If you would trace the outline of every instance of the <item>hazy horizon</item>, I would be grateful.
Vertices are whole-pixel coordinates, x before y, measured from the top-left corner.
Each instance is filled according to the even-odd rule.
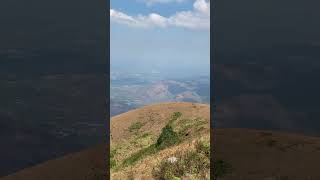
[[[195,1],[187,1],[179,3],[156,3],[136,1],[126,5],[127,1],[111,1],[110,17],[111,19],[110,43],[111,47],[111,72],[120,71],[124,72],[149,73],[156,72],[162,74],[199,75],[210,74],[210,29],[206,27],[201,28],[197,28],[198,24],[205,23],[209,23],[209,16],[194,7],[197,2],[204,3],[203,5],[209,5],[209,2],[202,0]],[[193,27],[174,25],[170,25],[170,17],[179,15],[180,16],[187,14],[194,17],[194,21],[181,18],[180,23],[190,24],[195,26]],[[132,6],[141,12],[131,13]],[[171,8],[172,12],[168,12],[167,8]]]

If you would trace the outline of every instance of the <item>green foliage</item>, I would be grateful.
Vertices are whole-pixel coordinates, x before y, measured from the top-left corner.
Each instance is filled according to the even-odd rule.
[[[157,138],[156,147],[159,149],[163,149],[170,146],[175,144],[179,142],[179,137],[178,133],[177,133],[173,130],[172,123],[178,119],[178,118],[182,116],[182,113],[180,112],[174,112],[172,116],[170,121],[168,123],[163,129],[162,127],[162,131],[158,139]]]
[[[131,132],[133,132],[138,130],[145,124],[140,123],[142,122],[137,122],[135,123],[134,123],[127,129]]]
[[[118,150],[114,149],[112,151],[111,149],[110,156],[110,167],[111,169],[115,168],[117,164],[115,159],[114,158],[115,154],[116,156],[117,151]]]
[[[156,146],[158,149],[162,149],[166,147],[170,146],[178,142],[179,140],[178,134],[173,130],[172,126],[168,125],[166,125],[162,130],[162,131],[158,139],[157,138]]]
[[[179,136],[183,137],[184,136],[189,132],[187,131],[193,131],[193,134],[196,135],[198,134],[196,133],[200,133],[205,129],[205,125],[208,123],[205,119],[198,117],[199,118],[189,119],[187,118],[179,120],[176,124],[175,128],[177,131],[179,135]],[[184,138],[186,138],[185,136]]]
[[[181,116],[182,114],[179,112],[175,112],[172,116],[170,121],[168,123],[163,129],[162,127],[162,131],[155,144],[153,144],[145,148],[144,148],[133,154],[129,157],[123,161],[123,166],[127,166],[131,165],[135,163],[139,160],[148,155],[154,154],[155,153],[163,149],[173,145],[177,143],[179,143],[179,136],[173,129],[171,125],[171,123]],[[144,125],[138,122],[133,124],[129,127],[130,132],[134,131],[141,128]],[[138,138],[139,141],[141,137],[145,138],[151,135],[147,133]]]
[[[116,165],[117,165],[115,160],[111,158],[110,161],[110,168],[112,169],[116,167]]]
[[[182,116],[182,113],[180,112],[174,112],[171,116],[171,118],[168,124],[170,125],[180,117]]]
[[[156,145],[152,145],[146,148],[144,148],[135,153],[123,161],[123,166],[127,166],[132,165],[145,156],[153,154],[156,152],[157,152],[157,150],[155,146]]]
[[[172,116],[172,119],[176,119],[175,120],[182,116],[182,113],[180,112],[174,112]]]
[[[173,131],[172,127],[170,125],[166,125],[162,130],[162,132],[157,140],[157,142],[156,143],[151,145],[148,147],[142,149],[132,155],[128,158],[124,160],[123,165],[126,166],[131,165],[135,163],[139,160],[148,155],[154,154],[160,150],[175,144],[175,143],[179,142],[179,138],[177,133]]]

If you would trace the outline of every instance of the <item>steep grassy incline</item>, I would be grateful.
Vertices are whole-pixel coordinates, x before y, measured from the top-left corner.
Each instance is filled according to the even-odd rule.
[[[165,104],[158,104],[149,106],[114,117],[111,121],[111,155],[110,159],[111,171],[111,179],[180,179],[184,178],[209,179],[210,155],[210,145],[209,141],[210,137],[210,109],[209,105],[189,103],[167,103]]]

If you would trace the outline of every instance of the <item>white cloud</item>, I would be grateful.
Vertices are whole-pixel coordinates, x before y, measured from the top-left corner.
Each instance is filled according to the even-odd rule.
[[[110,16],[111,20],[115,22],[120,24],[124,24],[133,27],[142,27],[146,28],[153,27],[166,27],[167,25],[167,19],[158,14],[154,13],[152,13],[147,16],[139,15],[135,17],[130,16],[121,12],[111,9],[110,10]]]
[[[177,13],[173,16],[172,16],[169,18],[168,19],[169,24],[173,26],[186,28],[193,29],[210,29],[210,18],[209,16],[205,16],[202,14],[197,13],[190,11],[184,11],[182,12]]]
[[[163,28],[168,27],[179,27],[191,29],[199,29],[210,30],[210,1],[202,0],[196,0],[193,5],[194,10],[177,12],[177,13],[169,17],[165,17],[158,14],[152,13],[146,16],[145,15],[131,16],[113,9],[110,9],[110,15],[111,21],[121,24],[127,25],[131,27],[139,27],[146,28],[159,27]]]
[[[174,3],[181,3],[185,1],[186,0],[139,0],[140,2],[144,2],[147,6],[151,6],[155,4],[159,4]]]
[[[210,1],[208,2],[205,1],[207,0],[196,0],[194,4],[195,5],[193,5],[196,10],[201,12],[207,15],[210,15]]]

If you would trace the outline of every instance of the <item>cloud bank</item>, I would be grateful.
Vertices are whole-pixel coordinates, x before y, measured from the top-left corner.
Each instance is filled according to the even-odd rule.
[[[204,0],[196,0],[193,5],[193,10],[176,12],[173,16],[165,17],[155,13],[152,13],[148,15],[143,15],[131,16],[119,11],[110,8],[110,15],[111,21],[117,23],[126,25],[130,27],[143,28],[153,28],[158,27],[162,28],[173,27],[178,27],[196,30],[210,30],[210,1]]]

